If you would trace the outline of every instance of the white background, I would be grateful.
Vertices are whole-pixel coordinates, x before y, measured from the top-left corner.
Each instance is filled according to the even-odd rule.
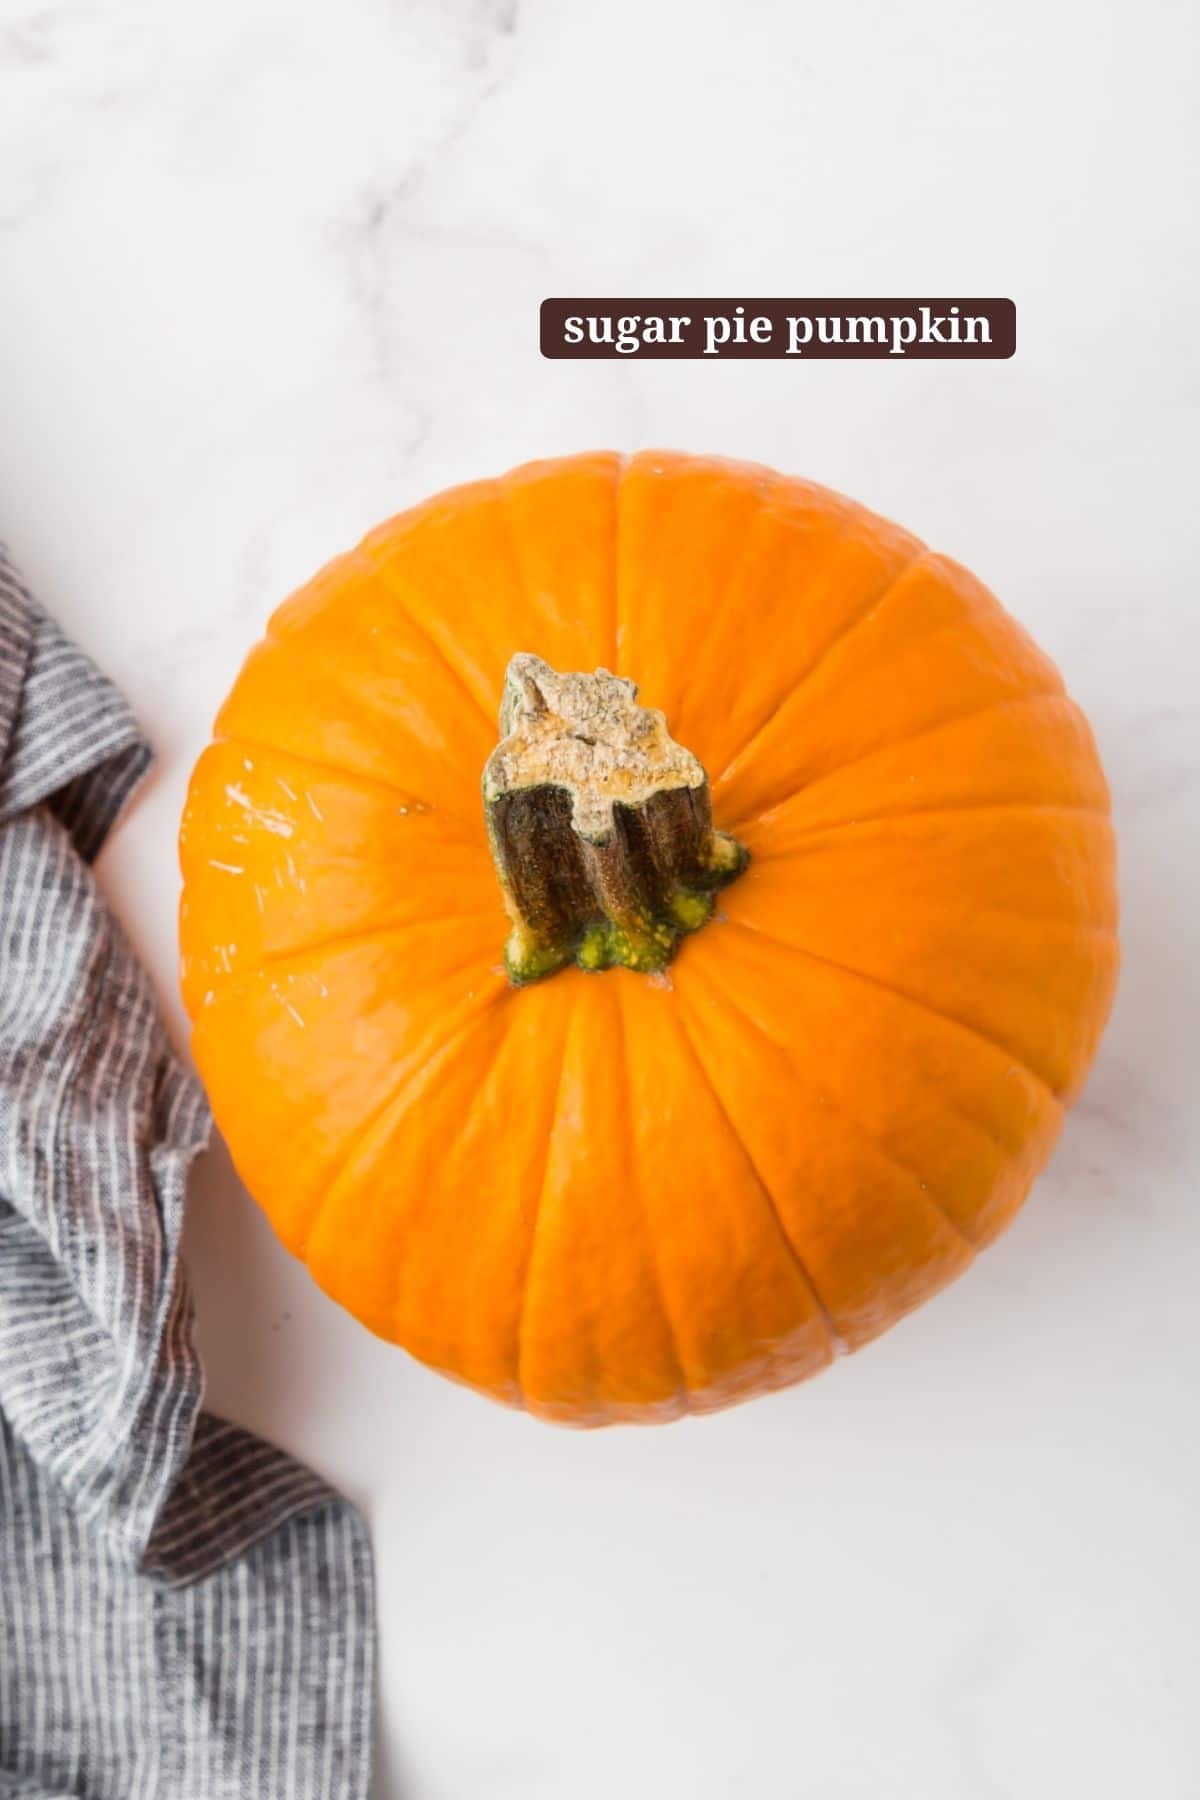
[[[337,1312],[279,1248],[216,1150],[195,1179],[189,1237],[213,1405],[292,1449],[344,1487],[366,1510],[377,1553],[382,1660],[377,1800],[1118,1800],[1200,1794],[1197,1389],[1200,761],[1197,702],[1196,24],[1190,2],[798,5],[789,0],[308,0],[0,1],[0,523],[40,596],[125,687],[160,751],[159,773],[104,857],[103,881],[154,972],[176,1031],[174,833],[185,781],[224,690],[275,601],[374,522],[440,486],[558,450],[659,444],[758,458],[846,490],[976,568],[1056,658],[1097,726],[1121,829],[1126,966],[1116,1016],[1086,1096],[1022,1220],[960,1285],[859,1358],[812,1385],[700,1423],[576,1436],[504,1412],[416,1367]],[[1012,363],[561,364],[538,359],[538,301],[568,294],[1009,294],[1018,302],[1019,351]]]

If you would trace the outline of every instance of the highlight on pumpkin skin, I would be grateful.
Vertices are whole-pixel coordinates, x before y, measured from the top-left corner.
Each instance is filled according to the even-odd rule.
[[[500,711],[501,741],[484,766],[483,800],[491,853],[513,930],[504,948],[505,966],[514,985],[528,985],[573,963],[588,974],[619,966],[639,973],[656,974],[668,965],[684,936],[700,929],[712,917],[715,892],[745,870],[749,853],[737,840],[713,828],[707,777],[699,759],[671,738],[663,713],[638,706],[636,684],[607,672],[560,674],[535,655],[518,653],[508,662]]]

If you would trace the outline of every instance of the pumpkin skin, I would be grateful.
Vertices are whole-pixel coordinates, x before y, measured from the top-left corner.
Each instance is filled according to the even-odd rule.
[[[809,1376],[872,1339],[963,1271],[1019,1210],[1093,1058],[1112,1000],[1118,963],[1115,852],[1106,784],[1088,726],[1052,665],[972,574],[846,498],[760,467],[665,452],[549,460],[445,493],[386,523],[283,604],[242,670],[193,775],[182,825],[182,980],[196,1060],[239,1172],[287,1247],[367,1327],[448,1375],[543,1418],[581,1426],[709,1411]],[[629,676],[708,771],[714,820],[749,849],[751,862],[661,977],[569,967],[529,987],[512,986],[500,960],[507,928],[479,799],[509,657],[523,650],[563,669]]]

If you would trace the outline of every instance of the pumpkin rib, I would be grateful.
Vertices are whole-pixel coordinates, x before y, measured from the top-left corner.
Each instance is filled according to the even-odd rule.
[[[617,464],[617,483],[613,492],[612,517],[612,593],[608,598],[608,661],[612,662],[612,675],[621,674],[621,556],[624,537],[624,485],[634,459],[629,455],[622,455],[621,463]]]
[[[756,860],[765,862],[792,855],[796,845],[852,830],[917,819],[950,818],[1000,812],[1021,813],[1030,815],[1047,814],[1097,818],[1111,824],[1111,812],[1106,808],[1093,805],[1009,800],[958,805],[917,806],[903,810],[864,815],[816,826],[792,839],[784,849],[774,852],[768,849],[758,851]],[[776,812],[788,803],[782,802]]]
[[[730,592],[736,593],[743,573],[759,550],[759,538],[768,524],[774,522],[775,516],[772,511],[772,502],[795,486],[794,480],[762,465],[751,464],[761,484],[756,490],[757,506],[745,526],[743,541],[737,558],[725,572],[725,584]],[[752,737],[762,729],[777,708],[768,706],[767,714],[754,728]],[[710,792],[715,785],[710,779]]]
[[[497,1003],[509,999],[509,990],[498,984],[475,1000],[473,1007],[464,1013],[447,1037],[430,1050],[417,1067],[410,1068],[356,1124],[342,1144],[342,1151],[325,1183],[324,1192],[307,1224],[302,1243],[292,1252],[307,1264],[309,1244],[333,1195],[384,1114],[407,1093],[408,1088],[423,1077],[443,1059],[449,1048],[458,1045],[465,1036],[479,1026]],[[470,966],[468,958],[461,967]]]
[[[1021,929],[1027,928],[1043,934],[1057,933],[1090,936],[1106,944],[1118,939],[1118,922],[1085,919],[1072,915],[1022,912],[1010,906],[993,902],[979,916],[1004,920]],[[754,862],[760,867],[820,855],[820,838],[827,834],[823,828],[795,840],[785,848],[771,854],[753,847]],[[827,835],[840,839],[854,822],[847,822],[846,826],[831,829]],[[936,816],[932,813],[894,816],[899,820],[911,817]],[[862,821],[865,828],[880,821]]]
[[[750,560],[756,531],[760,531],[767,520],[772,520],[772,501],[795,490],[797,483],[790,475],[775,475],[775,481],[767,485],[752,525],[747,532],[747,543],[729,575],[730,587],[734,587],[734,579]],[[725,770],[711,782],[712,790],[716,790],[725,772],[733,767],[768,726],[781,706],[792,697],[792,690],[783,699],[766,702],[765,712],[750,731],[745,741],[725,764]],[[911,559],[883,581],[883,586],[864,607],[864,617],[886,597],[894,586],[925,553],[926,546],[922,544]],[[841,639],[858,625],[858,616],[840,629],[822,648],[810,668],[801,678],[802,683],[815,673]],[[844,524],[849,524],[849,517],[845,517]]]
[[[985,1120],[955,1107],[953,1116],[976,1132],[1009,1162],[1019,1157],[1025,1147],[1023,1143],[1014,1143],[989,1126]],[[726,989],[716,979],[710,967],[706,967],[704,973],[709,985],[721,994],[730,1008],[761,1034],[766,1042],[776,1047],[794,1069],[797,1065],[789,1050],[772,1037],[763,1025]],[[875,984],[891,998],[910,1005],[909,997],[892,989],[885,983]],[[813,960],[824,964],[840,975],[846,972],[841,966],[813,953],[802,952]],[[831,1103],[859,1129],[867,1130],[841,1103]],[[1026,1071],[1040,1091],[1050,1094],[1051,1101],[1056,1099],[1043,1081],[1032,1071]],[[947,1020],[935,1009],[922,1006],[922,1010],[945,1023],[958,1023]],[[997,1046],[985,1036],[981,1041],[992,1051]],[[973,1248],[980,1247],[960,1228]],[[872,1142],[879,1143],[872,1133],[866,1132]],[[768,939],[768,934],[760,931],[754,934]],[[896,1168],[904,1170],[906,1165],[896,1162]]]
[[[621,471],[621,487],[617,492],[617,520],[613,550],[613,584],[615,604],[613,608],[613,674],[629,673],[622,669],[621,642],[629,597],[624,590],[628,584],[622,578],[624,563],[622,544],[626,530],[626,494],[631,475],[638,472],[646,462],[655,460],[655,452],[642,452],[629,456]],[[655,562],[637,571],[637,586],[644,587],[658,567],[658,561],[664,554],[662,543],[666,538],[666,523],[678,504],[678,493],[667,491],[657,522],[658,529],[655,541]]]
[[[902,840],[906,835],[902,828],[910,823],[942,818],[942,808],[917,809],[910,813],[884,814],[864,820],[848,820],[802,832],[777,849],[756,844],[753,831],[747,833],[755,863],[760,867],[785,865],[793,859],[817,867],[826,859],[844,856],[848,834],[856,830],[876,834],[896,828]],[[1118,937],[1117,900],[1113,895],[1111,916],[1090,918],[1071,912],[1029,912],[992,898],[980,915],[1005,920],[1020,928],[1033,928],[1043,932],[1079,933],[1107,942]],[[1030,814],[1060,810],[1067,816],[1095,819],[1107,828],[1107,836],[1112,837],[1112,817],[1101,809],[1030,807]],[[966,819],[990,810],[1005,811],[1004,807],[946,809],[946,816]]]
[[[418,1067],[409,1070],[356,1127],[342,1147],[343,1151],[334,1170],[325,1183],[324,1192],[310,1221],[301,1247],[296,1253],[307,1266],[309,1246],[336,1191],[385,1115],[405,1097],[410,1087],[424,1079],[430,1079],[437,1067],[462,1040],[479,1025],[495,1005],[508,1000],[510,991],[498,986],[477,1001],[475,1008],[459,1021],[453,1030],[423,1058]]]
[[[360,1143],[354,1168],[340,1173],[328,1196],[332,1211],[309,1246],[314,1277],[343,1305],[346,1282],[359,1294],[354,1309],[364,1324],[386,1341],[400,1344],[419,1361],[510,1406],[519,1407],[511,1319],[506,1306],[488,1311],[488,1269],[507,1269],[529,1236],[530,1212],[491,1157],[479,1163],[479,1147],[490,1135],[496,1095],[511,1091],[503,1080],[497,1089],[492,1069],[511,1054],[515,1014],[505,1005],[477,1010],[461,1021],[460,1033],[411,1072],[411,1082],[394,1094],[393,1111]],[[347,1230],[363,1229],[375,1252],[369,1300],[357,1290],[358,1274],[342,1253]],[[455,1139],[444,1156],[406,1157],[415,1130],[435,1116]],[[459,1208],[445,1208],[441,1175],[464,1149],[472,1171]],[[457,1242],[475,1261],[474,1275],[466,1275],[452,1247]],[[530,1112],[542,1095],[529,1093]]]
[[[612,673],[621,673],[622,597],[622,572],[624,565],[625,540],[627,535],[626,504],[626,491],[629,478],[635,459],[627,455],[622,462],[616,496],[613,555],[612,559],[613,583],[611,621],[611,649]]]
[[[394,1077],[382,1099],[358,1115],[329,1147],[337,1153],[329,1156],[324,1176],[317,1169],[314,1182],[293,1182],[285,1196],[279,1172],[287,1169],[290,1122],[295,1119],[297,1136],[305,1139],[308,1116],[301,1120],[294,1105],[277,1111],[275,1120],[279,1137],[279,1157],[273,1159],[261,1187],[246,1170],[240,1153],[246,1140],[230,1142],[230,1151],[244,1181],[264,1206],[276,1234],[289,1253],[306,1262],[310,1242],[325,1207],[374,1123],[421,1068],[410,1061],[408,1070]],[[224,1102],[229,1093],[228,1061],[237,1067],[236,1058],[216,1063],[199,1037],[194,1035],[201,1076],[214,1091],[214,1104],[219,1124],[227,1115]],[[493,1000],[508,998],[508,990],[499,984],[458,1011],[453,1034],[476,1026],[490,1014]],[[219,998],[220,1006],[243,1008],[254,999],[255,988],[273,993],[273,983],[268,987],[264,973],[236,977],[228,986],[242,989],[241,995],[226,990]],[[238,1036],[246,1029],[244,1009],[233,1027]],[[255,1163],[264,1168],[261,1146],[254,1153]],[[203,1030],[203,1008],[196,1024],[198,1034]],[[441,1042],[429,1056],[440,1053]]]
[[[537,1194],[522,1275],[521,1300],[517,1315],[514,1350],[515,1382],[521,1405],[528,1411],[533,1411],[526,1388],[524,1371],[527,1348],[526,1333],[539,1225],[542,1221],[546,1186],[551,1166],[555,1134],[557,1130],[559,1109],[567,1067],[566,1050],[578,1009],[572,1004],[558,1047],[558,1069],[547,1113],[548,1119],[541,1170],[537,1185]]]
[[[252,981],[270,969],[286,969],[289,964],[301,963],[311,955],[348,948],[411,931],[436,929],[440,925],[458,926],[469,923],[495,922],[495,913],[436,917],[417,917],[392,925],[378,925],[341,933],[269,955],[254,963],[228,969],[214,968],[208,971],[212,991],[225,991],[239,983]],[[480,946],[460,962],[444,972],[448,974],[468,967],[478,955]],[[498,960],[488,967],[502,973]]]
[[[428,625],[417,618],[407,601],[405,591],[392,572],[388,562],[376,549],[360,546],[360,553],[393,597],[406,623],[418,638],[430,648],[435,658],[451,677],[455,684],[485,721],[489,736],[495,731],[494,708],[487,699],[477,694],[466,673],[456,664]]]
[[[680,1037],[728,1132],[752,1177],[786,1251],[819,1313],[831,1353],[831,1359],[846,1352],[847,1347],[834,1318],[822,1297],[814,1279],[786,1228],[771,1189],[759,1170],[749,1148],[730,1115],[684,1018],[683,1010],[680,1006],[674,1013]]]
[[[532,587],[527,571],[527,558],[522,543],[513,501],[515,478],[525,472],[518,467],[500,478],[496,485],[501,499],[501,513],[504,519],[518,585],[524,594],[528,594]],[[630,459],[624,453],[613,453],[612,504],[614,539],[613,582],[608,597],[607,617],[599,632],[602,641],[607,641],[612,647],[606,654],[615,664],[616,556],[620,509],[619,497],[625,469]]]
[[[455,826],[473,838],[478,837],[478,828],[460,816],[378,775],[370,775],[350,767],[298,752],[286,746],[247,737],[240,732],[216,734],[213,744],[224,744],[243,752],[263,754],[286,759],[302,768],[307,767],[346,784],[377,788],[428,814],[437,814],[440,819]]]
[[[729,829],[735,833],[752,825],[766,821],[801,795],[806,795],[874,759],[905,749],[941,732],[1015,708],[1050,700],[1061,703],[1068,711],[1079,712],[1062,688],[1047,688],[990,700],[985,705],[946,715],[910,734],[875,745],[861,755],[837,764],[760,811],[740,817]]]
[[[516,521],[513,514],[510,480],[515,471],[509,471],[507,475],[494,483],[499,501],[499,514],[504,523],[504,533],[517,586],[523,597],[529,594],[531,584],[527,577],[525,559],[519,541]],[[494,723],[494,708],[490,717]]]
[[[310,955],[352,947],[360,943],[386,939],[415,930],[428,930],[431,924],[452,925],[457,928],[473,923],[494,926],[496,921],[495,909],[487,913],[447,915],[438,920],[418,916],[392,925],[379,924],[358,930],[335,933],[288,950],[267,954],[252,965],[248,964],[234,970],[213,970],[211,977],[213,987],[301,961]]]
[[[727,925],[754,933],[784,950],[826,966],[854,979],[888,992],[901,1001],[960,1031],[967,1033],[1013,1063],[1048,1094],[1061,1109],[1063,1102],[1053,1083],[1002,1042],[981,1029],[951,1015],[929,1002],[909,993],[892,983],[800,945],[792,944],[742,918],[730,917],[725,921]]]
[[[759,549],[758,536],[763,531],[765,523],[772,518],[770,507],[773,499],[793,485],[792,480],[762,465],[746,465],[753,469],[758,482],[755,492],[756,506],[743,527],[743,537],[736,558],[724,572],[725,585],[731,590],[736,591],[740,577]]]
[[[854,634],[926,558],[934,555],[927,546],[923,545],[898,571],[888,578],[881,590],[873,594],[863,608],[844,624],[824,646],[813,663],[799,678],[789,692],[783,705],[790,707],[836,651]],[[764,732],[778,716],[783,707],[775,707],[760,723],[711,784],[714,790],[729,777],[734,768],[752,753],[755,745]]]
[[[643,1203],[642,1212],[648,1266],[652,1274],[677,1373],[677,1389],[682,1411],[689,1414],[692,1410],[692,1390],[687,1378],[682,1349],[674,1319],[668,1305],[660,1267],[657,1260],[654,1233],[648,1212]],[[618,1096],[622,1115],[627,1121],[632,1115],[627,1088],[628,1078],[628,1060],[625,1054],[627,1029],[622,1000],[622,991],[618,977],[613,1004],[618,1050],[613,1091]]]
[[[912,1183],[921,1197],[921,1203],[933,1209],[974,1259],[981,1245],[949,1211],[946,1205],[911,1166],[900,1158],[871,1130],[841,1102],[827,1100],[825,1104],[865,1137],[884,1162]],[[695,968],[690,979],[706,981],[711,991],[783,1059],[795,1080],[799,1067],[790,1050],[773,1037],[759,1021],[739,1001],[737,996],[715,979],[709,967],[702,972]],[[1010,1161],[1017,1155],[1012,1146],[987,1129],[982,1122],[959,1113],[955,1114],[975,1129]]]

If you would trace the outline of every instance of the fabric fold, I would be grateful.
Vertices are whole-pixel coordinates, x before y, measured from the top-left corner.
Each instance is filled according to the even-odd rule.
[[[99,892],[89,866],[152,758],[123,699],[35,603],[0,555],[0,1794],[101,1797],[364,1796],[368,1786],[374,1621],[370,1544],[354,1510],[307,1469],[244,1431],[204,1413],[190,1297],[179,1254],[187,1170],[211,1130],[205,1097],[171,1050],[148,978]]]

